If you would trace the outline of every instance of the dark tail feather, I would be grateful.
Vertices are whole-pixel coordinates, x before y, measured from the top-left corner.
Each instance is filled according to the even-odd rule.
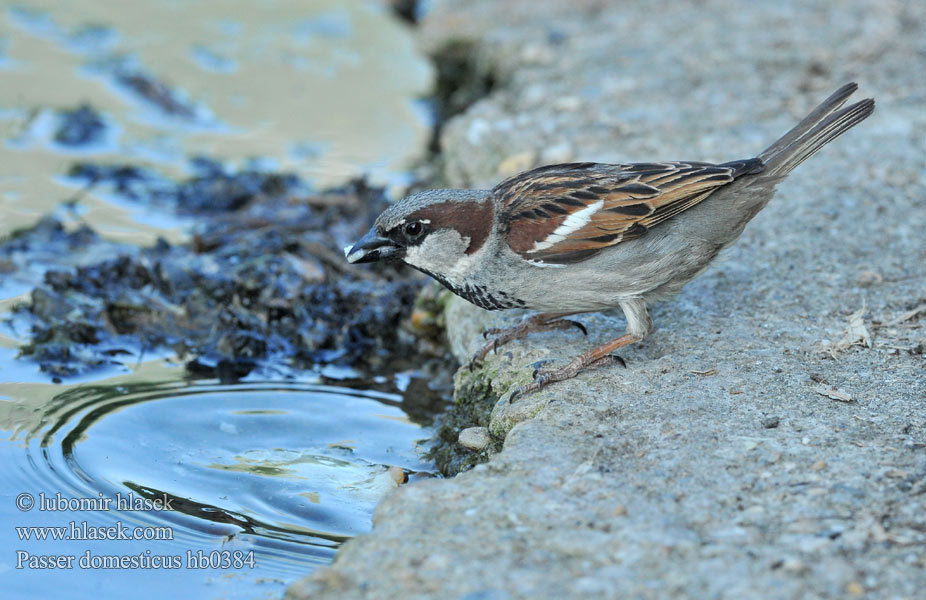
[[[796,126],[759,155],[766,165],[764,175],[783,177],[825,145],[869,116],[874,110],[874,99],[866,99],[842,109],[838,110],[858,87],[854,82],[844,86],[828,98],[816,108]]]
[[[858,85],[853,82],[844,85],[819,105],[799,123],[758,156],[766,163],[770,157],[776,154],[802,136],[815,125],[841,107],[845,102],[857,89]]]

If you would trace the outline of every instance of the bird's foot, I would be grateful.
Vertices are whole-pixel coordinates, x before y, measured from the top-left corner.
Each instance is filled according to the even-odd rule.
[[[585,335],[587,335],[587,329],[579,322],[562,318],[566,314],[557,314],[544,313],[531,316],[518,325],[510,328],[490,328],[483,333],[483,337],[496,336],[475,353],[469,364],[469,369],[473,370],[476,364],[482,361],[489,352],[497,352],[499,347],[514,340],[522,338],[533,332],[546,331],[576,327]]]
[[[513,402],[518,397],[537,391],[550,384],[572,378],[586,369],[618,363],[626,367],[625,361],[621,357],[609,354],[619,348],[640,340],[636,337],[626,334],[621,337],[579,355],[568,364],[561,368],[543,369],[535,369],[532,382],[516,389],[509,397],[509,402]]]

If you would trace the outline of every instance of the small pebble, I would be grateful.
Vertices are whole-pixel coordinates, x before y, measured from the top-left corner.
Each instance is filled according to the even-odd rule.
[[[764,428],[769,429],[773,429],[778,427],[780,423],[780,420],[778,416],[770,416],[762,419],[761,423]]]
[[[463,430],[459,433],[458,442],[463,447],[476,451],[480,451],[486,448],[489,444],[491,440],[489,434],[488,429],[484,427],[471,427]]]
[[[868,287],[882,283],[884,281],[883,276],[876,272],[872,271],[861,271],[857,277],[857,284],[861,287]]]
[[[407,475],[403,469],[396,466],[392,466],[388,468],[388,472],[391,478],[397,485],[402,485],[408,481]]]
[[[805,563],[798,559],[793,557],[788,557],[783,560],[781,567],[784,571],[795,574],[800,574],[807,571],[808,567]]]

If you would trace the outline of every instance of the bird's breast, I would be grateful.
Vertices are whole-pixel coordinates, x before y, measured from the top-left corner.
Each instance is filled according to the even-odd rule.
[[[418,269],[436,280],[456,295],[486,310],[500,310],[514,308],[526,308],[527,303],[509,292],[502,291],[483,284],[473,282],[457,283],[439,274],[419,268]]]

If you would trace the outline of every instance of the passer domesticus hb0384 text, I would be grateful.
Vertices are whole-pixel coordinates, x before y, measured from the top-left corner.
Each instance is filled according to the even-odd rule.
[[[875,107],[872,98],[841,108],[858,86],[852,82],[839,89],[786,134],[754,158],[715,164],[699,162],[660,162],[627,164],[573,163],[544,166],[511,177],[490,190],[432,190],[414,194],[390,206],[377,219],[371,230],[345,253],[351,264],[395,258],[437,279],[456,294],[485,309],[529,308],[544,311],[513,328],[499,332],[500,337],[476,354],[480,360],[490,348],[537,330],[570,326],[563,316],[620,307],[627,318],[627,334],[582,354],[564,367],[540,371],[522,393],[536,390],[546,384],[575,376],[581,370],[606,359],[613,350],[642,339],[653,330],[646,303],[676,293],[740,235],[747,223],[769,202],[777,186],[793,169],[831,141],[869,116]]]

